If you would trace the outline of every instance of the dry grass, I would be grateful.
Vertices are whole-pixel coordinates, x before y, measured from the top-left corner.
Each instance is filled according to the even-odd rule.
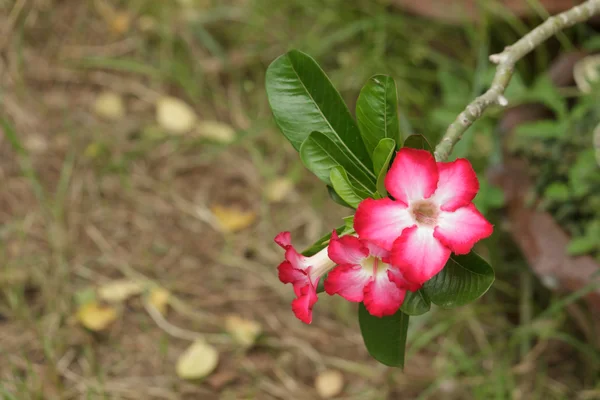
[[[271,240],[280,229],[292,229],[297,244],[306,244],[339,223],[348,212],[328,202],[321,184],[303,172],[295,154],[271,125],[261,81],[266,62],[288,46],[272,38],[249,37],[238,46],[211,48],[209,38],[199,45],[181,22],[194,14],[181,12],[179,5],[161,6],[140,0],[115,5],[100,1],[20,0],[0,3],[0,91],[4,135],[0,136],[0,395],[10,399],[120,398],[125,399],[316,399],[313,380],[319,372],[329,368],[343,371],[346,383],[341,399],[419,398],[490,398],[495,391],[497,398],[574,398],[575,391],[587,386],[580,399],[598,398],[591,385],[593,372],[577,375],[589,365],[570,345],[533,333],[536,345],[517,356],[509,337],[516,323],[508,310],[520,295],[503,282],[492,301],[452,312],[437,310],[413,322],[409,360],[405,373],[380,366],[365,352],[355,319],[355,307],[336,298],[321,297],[312,327],[300,324],[290,312],[291,290],[278,283],[275,268],[282,256]],[[89,332],[76,323],[77,295],[121,277],[149,280],[173,293],[166,321],[148,313],[140,297],[130,300],[121,306],[118,320],[102,333]],[[230,146],[215,145],[186,136],[155,136],[154,100],[165,93],[189,100],[202,119],[221,120],[236,128],[240,138]],[[203,382],[185,382],[175,375],[176,359],[197,334],[216,346],[222,356],[217,370]],[[257,223],[238,234],[224,234],[211,223],[210,208],[214,203],[257,212]],[[224,317],[232,312],[261,323],[264,333],[252,350],[241,349],[224,331]],[[125,119],[107,123],[92,112],[95,96],[106,89],[124,95],[128,111]],[[213,27],[224,43],[233,43],[235,34],[222,29],[252,7],[258,7],[249,25],[261,26],[260,7],[253,2],[229,1],[235,7],[224,23]],[[265,185],[282,175],[295,182],[294,190],[282,203],[271,204],[264,194]],[[197,12],[215,15],[209,1],[197,3]],[[155,28],[144,27],[141,16],[155,13]],[[15,132],[18,143],[9,143],[8,129]],[[227,62],[214,55],[223,49]]]

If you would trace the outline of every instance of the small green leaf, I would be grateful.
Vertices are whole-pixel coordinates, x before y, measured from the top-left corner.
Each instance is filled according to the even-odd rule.
[[[404,142],[403,147],[407,147],[417,149],[427,150],[433,154],[433,149],[432,147],[424,136],[419,134],[413,134],[408,137]]]
[[[357,164],[355,159],[336,144],[329,136],[319,132],[312,132],[309,136],[302,144],[300,151],[300,156],[305,166],[326,184],[331,185],[330,174],[331,169],[338,166],[342,166],[346,171],[350,180],[356,188],[368,192],[374,192],[376,188],[375,183],[376,179],[372,171],[361,164]]]
[[[396,85],[394,81],[391,77],[384,75],[375,75],[369,79],[367,83],[362,89],[357,100],[356,111],[356,115],[361,135],[368,151],[372,153],[382,138],[389,138],[400,142],[400,135],[398,113],[398,106]]]
[[[306,54],[296,50],[292,50],[273,61],[266,71],[266,88],[268,100],[276,122],[282,132],[298,151],[302,144],[312,131],[320,131],[327,135],[359,164],[370,165],[369,153],[365,147],[356,124],[342,98],[329,79],[313,58]]]
[[[377,190],[381,196],[386,197],[387,193],[384,182],[387,171],[395,152],[396,144],[393,139],[385,138],[380,140],[373,153],[373,163],[374,171],[377,177]]]
[[[514,130],[519,140],[544,139],[560,138],[569,132],[566,123],[560,123],[553,120],[552,121],[546,120],[539,121],[521,124]]]
[[[431,303],[429,299],[422,289],[415,292],[406,291],[406,296],[402,305],[400,309],[406,314],[413,316],[421,315],[429,311],[431,306]]]
[[[494,272],[490,265],[476,253],[472,252],[466,255],[452,255],[442,270],[430,280],[424,284],[423,289],[433,304],[446,308],[450,308],[465,305],[475,300],[483,295],[489,289],[495,278]]]
[[[330,180],[335,191],[346,203],[354,208],[356,208],[361,201],[370,196],[370,193],[362,191],[354,187],[350,181],[346,172],[342,166],[338,166],[331,169],[330,174]]]
[[[331,199],[336,203],[342,206],[352,209],[355,209],[344,201],[336,192],[333,187],[328,185],[327,187],[328,193]]]
[[[360,303],[358,312],[359,324],[365,345],[369,353],[378,361],[388,366],[404,368],[404,364],[405,350],[409,317],[408,315],[399,310],[393,316],[377,317],[373,316],[368,312],[363,303]]]
[[[303,251],[302,255],[309,257],[317,253],[324,248],[329,245],[332,233],[330,232],[319,239],[311,246]],[[353,228],[349,227],[347,223],[344,225],[339,227],[335,229],[338,236],[343,236],[354,232]]]
[[[567,249],[568,254],[574,256],[584,255],[592,252],[600,248],[600,239],[596,236],[585,235],[585,236],[576,237],[572,239],[568,244]]]

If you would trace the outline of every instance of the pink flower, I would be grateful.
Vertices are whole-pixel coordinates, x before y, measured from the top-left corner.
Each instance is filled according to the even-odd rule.
[[[279,278],[282,283],[292,283],[297,298],[292,302],[292,309],[297,318],[306,323],[310,324],[312,320],[312,309],[317,300],[316,289],[321,276],[330,270],[335,264],[329,259],[327,247],[310,257],[306,257],[300,254],[291,244],[291,236],[290,232],[282,232],[275,237],[276,243],[285,249],[285,260],[278,266]]]
[[[390,265],[388,260],[389,252],[371,243],[353,236],[344,236],[339,238],[334,230],[328,251],[330,259],[339,264],[329,274],[324,284],[326,292],[331,295],[338,294],[351,302],[363,302],[370,314],[380,317],[394,314],[399,308],[404,300],[407,289],[415,290],[419,287],[405,281],[400,270]]]
[[[479,183],[470,163],[465,159],[458,159],[452,162],[436,162],[428,151],[403,148],[398,153],[385,179],[385,187],[392,197],[378,200],[367,199],[360,203],[355,216],[354,228],[362,239],[366,239],[390,251],[390,262],[397,267],[408,281],[421,285],[439,272],[444,266],[452,252],[459,254],[467,254],[476,242],[491,235],[493,227],[479,212],[471,202],[479,190]]]

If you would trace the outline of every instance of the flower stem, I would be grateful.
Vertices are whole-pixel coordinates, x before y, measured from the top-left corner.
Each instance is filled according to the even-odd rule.
[[[490,88],[482,95],[478,97],[466,107],[464,111],[460,113],[454,122],[449,126],[440,143],[436,146],[434,154],[437,161],[446,161],[456,144],[468,128],[483,115],[484,111],[492,104],[498,104],[502,106],[508,105],[508,101],[503,95],[513,74],[515,63],[521,59],[549,38],[566,28],[587,20],[600,12],[600,0],[588,0],[580,5],[549,18],[512,45],[505,48],[501,53],[490,55],[489,60],[497,65],[496,72]]]

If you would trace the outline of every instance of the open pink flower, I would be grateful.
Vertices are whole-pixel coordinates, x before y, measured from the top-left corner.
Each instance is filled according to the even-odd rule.
[[[373,244],[353,236],[344,236],[339,238],[334,230],[328,251],[330,259],[339,264],[329,274],[324,283],[325,290],[329,295],[338,294],[351,302],[363,302],[370,314],[380,317],[394,314],[402,304],[407,289],[415,290],[419,288],[405,281],[400,271],[388,263],[389,252]]]
[[[458,159],[452,162],[436,162],[428,151],[403,148],[398,152],[385,180],[385,187],[393,198],[377,199],[367,199],[360,203],[356,213],[354,227],[361,238],[366,239],[390,251],[390,260],[393,265],[397,266],[408,281],[418,284],[422,284],[434,276],[443,268],[451,253],[462,254],[468,253],[476,242],[491,235],[493,227],[479,212],[471,202],[479,190],[479,183],[470,163],[465,159]]]
[[[329,259],[327,247],[310,257],[306,257],[300,254],[291,244],[291,236],[290,232],[282,232],[275,237],[276,243],[285,249],[285,260],[278,266],[279,278],[282,283],[292,283],[297,298],[292,302],[292,309],[297,318],[306,323],[310,324],[312,320],[312,309],[317,300],[316,288],[322,275],[329,271],[335,264]]]

